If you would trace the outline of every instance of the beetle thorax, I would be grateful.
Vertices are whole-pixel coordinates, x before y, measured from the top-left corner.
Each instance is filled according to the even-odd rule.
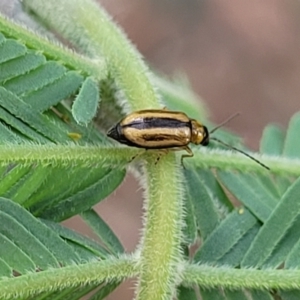
[[[206,134],[206,133],[205,129],[203,125],[197,121],[193,119],[191,119],[191,138],[190,142],[195,144],[198,145],[202,143],[205,138]]]

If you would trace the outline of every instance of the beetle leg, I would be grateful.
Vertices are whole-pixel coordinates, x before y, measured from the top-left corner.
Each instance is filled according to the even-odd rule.
[[[191,149],[187,146],[183,146],[183,147],[174,148],[170,149],[159,149],[158,151],[158,155],[156,160],[155,165],[158,163],[162,156],[169,153],[169,151],[180,151],[184,150],[187,151],[187,154],[183,154],[181,157],[181,163],[184,168],[185,168],[183,163],[183,159],[187,157],[193,157],[194,155]],[[142,154],[141,152],[133,157],[132,158],[130,162],[134,160],[134,159]],[[151,149],[145,149],[145,152],[142,153],[144,153]]]
[[[187,146],[183,146],[181,147],[166,149],[159,149],[159,152],[157,160],[155,164],[157,164],[158,163],[160,159],[163,154],[167,154],[170,151],[180,151],[184,150],[188,152],[187,154],[183,154],[181,157],[181,163],[184,168],[185,168],[183,163],[183,159],[189,157],[193,157],[194,155],[191,149]]]
[[[191,149],[187,146],[181,146],[183,147],[179,147],[170,149],[159,149],[159,155],[155,164],[157,164],[158,163],[160,159],[163,154],[167,154],[170,151],[180,151],[184,150],[187,151],[187,154],[183,154],[181,157],[181,163],[184,168],[185,168],[184,164],[183,163],[183,159],[189,157],[193,157],[194,155]]]
[[[189,153],[187,154],[185,154],[181,156],[181,163],[184,168],[185,168],[183,163],[183,159],[189,157],[193,157],[194,155],[192,151],[188,146],[185,146],[181,148],[185,150]]]

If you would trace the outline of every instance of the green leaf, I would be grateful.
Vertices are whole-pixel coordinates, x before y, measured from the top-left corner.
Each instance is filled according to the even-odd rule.
[[[268,218],[277,202],[271,193],[270,193],[257,181],[255,177],[248,174],[240,174],[242,173],[235,174],[231,172],[219,171],[218,176],[222,182],[236,198],[244,204],[257,218],[263,222]]]
[[[23,139],[27,138],[33,141],[35,141],[41,143],[45,143],[49,142],[49,140],[41,135],[25,124],[17,118],[16,118],[1,107],[1,101],[0,103],[0,120],[2,120],[8,125],[15,129],[22,137]],[[3,143],[2,136],[0,136],[0,139],[2,145]],[[20,140],[18,139],[11,141],[13,142],[17,142]],[[14,134],[13,131],[12,134]]]
[[[93,229],[94,233],[96,233],[101,240],[109,251],[115,255],[124,252],[124,249],[122,245],[117,237],[107,224],[104,221],[95,211],[91,209],[81,213],[81,216],[88,225]]]
[[[282,298],[282,300],[298,300],[300,296],[300,291],[298,290],[291,290],[289,291],[279,291],[279,294]]]
[[[248,210],[244,209],[240,209],[240,211],[234,211],[230,213],[226,219],[221,222],[221,223],[211,234],[205,241],[193,259],[197,262],[206,263],[212,263],[222,258],[247,232],[257,224],[257,220]]]
[[[78,72],[73,71],[69,71],[57,80],[45,86],[41,89],[34,90],[29,93],[23,97],[22,96],[23,101],[31,105],[32,109],[38,112],[42,112],[57,104],[61,101],[67,98],[76,92],[79,88],[84,78],[77,73]]]
[[[6,39],[5,39],[4,35],[0,33],[0,45],[4,43]]]
[[[20,273],[23,273],[29,270],[42,269],[46,269],[51,266],[59,267],[60,265],[71,264],[80,259],[65,242],[60,239],[58,235],[53,232],[20,206],[9,200],[4,198],[0,198],[0,221],[2,225],[0,228],[0,236],[2,240],[1,246],[1,258],[4,259],[7,264],[11,266]],[[10,254],[14,252],[14,256]]]
[[[219,216],[214,201],[211,196],[211,194],[207,191],[206,187],[203,183],[198,176],[196,172],[192,171],[187,171],[186,169],[185,173],[187,188],[188,188],[187,193],[188,199],[192,202],[194,209],[194,213],[198,227],[201,233],[201,236],[205,239],[215,228],[219,221]],[[192,216],[186,216],[189,218]]]
[[[80,286],[75,289],[72,290],[75,290],[71,293],[68,291],[66,291],[65,295],[61,295],[58,299],[65,300],[80,300],[94,290],[99,284],[97,284],[93,283],[95,284],[90,284],[84,287],[80,287]]]
[[[257,224],[249,230],[224,256],[219,259],[218,258],[217,264],[220,265],[224,265],[228,266],[237,267],[239,266],[245,254],[246,253],[258,232],[260,228],[260,224]]]
[[[280,202],[276,207],[270,216],[266,221],[247,252],[242,262],[242,265],[247,267],[252,266],[260,267],[270,255],[281,239],[284,237],[288,230],[292,225],[300,210],[299,193],[300,195],[300,177],[287,191],[283,196]]]
[[[229,300],[247,300],[248,298],[243,291],[231,290],[225,290],[226,299]]]
[[[227,214],[229,212],[233,210],[234,208],[233,204],[232,204],[223,188],[220,184],[215,175],[213,171],[201,169],[200,168],[196,170],[199,177],[209,191],[209,194],[210,192],[212,198],[217,202],[216,204],[219,210],[220,217],[219,218],[223,219]]]
[[[27,271],[35,269],[34,261],[30,258],[28,254],[26,253],[17,245],[11,239],[1,232],[0,237],[0,242],[2,246],[0,248],[1,265],[4,264],[5,268],[3,271],[9,276],[13,276],[13,271],[20,274],[24,273]],[[18,236],[14,236],[14,240],[16,240]],[[9,267],[9,270],[6,268]]]
[[[70,218],[70,217],[87,210],[91,208],[91,207],[105,198],[112,192],[116,189],[123,180],[125,176],[125,171],[120,170],[116,169],[110,171],[101,178],[97,182],[83,190],[59,202],[57,205],[45,210],[41,212],[40,217],[47,218],[56,221],[61,221]]]
[[[2,41],[0,45],[0,63],[2,63],[15,58],[19,56],[24,55],[26,52],[26,47],[12,39],[8,39],[4,41],[2,37]],[[2,33],[1,36],[3,37]]]
[[[24,176],[29,173],[32,167],[28,166],[17,165],[10,168],[6,166],[3,167],[1,176],[5,178],[1,178],[0,191],[0,195],[1,195],[5,196],[14,185]]]
[[[0,82],[5,82],[5,81],[18,76],[25,74],[38,67],[46,63],[46,58],[42,55],[36,52],[32,51],[28,51],[28,52],[21,56],[14,59],[9,60],[3,63],[1,63],[0,68],[1,72],[0,73]]]
[[[194,289],[193,288],[189,288],[182,286],[180,286],[178,290],[178,300],[197,300],[198,298],[196,293]]]
[[[3,260],[5,259],[0,258],[0,276],[3,277],[8,277],[12,275],[12,268]],[[14,264],[19,267],[18,261],[17,263]],[[1,248],[0,251],[0,255],[2,258],[1,253]],[[2,239],[0,236],[0,240]],[[14,252],[9,252],[12,253]],[[12,263],[11,265],[13,265]]]
[[[210,290],[204,289],[200,289],[201,299],[204,300],[226,300],[224,293],[223,293],[218,289],[208,289]]]
[[[5,125],[0,123],[0,144],[14,143],[20,143],[21,141],[21,140],[18,135],[17,135],[12,131]]]
[[[282,197],[283,195],[291,185],[294,181],[293,179],[285,178],[287,177],[278,176],[274,176],[275,186],[277,188],[278,192],[281,196]]]
[[[87,125],[94,118],[96,114],[99,101],[99,90],[98,86],[94,80],[90,77],[87,77],[83,83],[79,93],[76,98],[73,104],[72,109],[72,113],[77,123]]]
[[[289,268],[294,269],[295,267],[298,268],[300,267],[300,262],[299,255],[300,247],[299,226],[299,222],[300,217],[298,216],[296,221],[292,226],[292,227],[288,232],[288,233],[284,238],[282,242],[285,248],[291,247],[287,250],[291,250],[285,262],[285,268]]]
[[[299,133],[300,129],[300,113],[297,113],[291,118],[287,132],[286,138],[284,146],[283,155],[292,158],[300,158],[300,151],[299,153],[300,145]]]
[[[88,261],[94,259],[98,257],[102,258],[106,258],[109,254],[106,249],[105,249],[98,243],[74,231],[59,224],[45,219],[39,220],[44,223],[48,227],[68,243],[69,246],[72,247],[79,256],[82,261],[87,261],[82,258],[88,258]],[[84,253],[84,256],[80,255]]]
[[[191,245],[196,241],[198,235],[198,231],[195,213],[194,202],[188,190],[187,183],[185,183],[184,195],[185,201],[185,212],[184,219],[185,225],[183,229],[183,233],[185,238],[185,246],[188,246],[184,249],[188,250],[186,252],[187,257],[189,255],[189,251],[187,248]]]
[[[75,299],[81,300],[82,298],[83,297],[87,295],[94,290],[95,290],[95,286],[96,287],[100,284],[97,284],[93,283],[95,284],[90,284],[85,287],[79,287],[72,293],[66,293],[66,295],[64,298],[63,296],[60,298],[58,299],[65,300],[77,300]]]
[[[281,155],[283,151],[285,135],[282,129],[279,127],[275,125],[267,125],[263,132],[263,135],[260,142],[260,152],[265,154],[272,155]]]
[[[105,298],[107,296],[113,291],[120,285],[120,282],[118,281],[114,282],[110,282],[108,283],[104,286],[99,289],[94,295],[89,298],[89,300],[101,300]]]
[[[265,291],[255,290],[251,290],[251,295],[253,300],[274,300],[274,299],[271,294]]]
[[[62,201],[86,189],[94,184],[109,173],[109,169],[99,167],[91,168],[88,166],[79,165],[70,169],[70,165],[59,165],[57,166],[44,166],[48,171],[48,175],[47,179],[23,205],[31,210],[35,214],[39,215],[40,211],[44,211],[45,209],[49,209],[57,205]],[[62,178],[67,178],[67,180],[62,180]],[[49,186],[49,182],[51,182],[51,186]]]
[[[46,179],[48,175],[48,169],[43,166],[36,166],[30,169],[30,171],[24,175],[20,179],[15,185],[10,188],[9,192],[5,194],[5,196],[20,204],[22,204],[27,200],[28,200],[33,193],[37,190]]]
[[[62,77],[66,71],[65,67],[55,62],[51,61],[42,65],[28,73],[22,76],[10,79],[3,84],[4,88],[17,95],[21,95],[27,93],[31,91],[40,89],[44,87],[58,79]]]
[[[8,110],[14,116],[19,118],[29,125],[44,136],[53,141],[57,141],[63,143],[70,139],[68,137],[67,132],[63,132],[60,128],[51,122],[45,115],[39,114],[33,111],[31,107],[13,94],[2,87],[0,87],[0,105],[4,108]]]
[[[259,191],[262,191],[264,195],[265,191],[266,192],[270,195],[272,203],[272,205],[277,204],[278,203],[281,198],[282,194],[286,191],[282,192],[278,187],[278,185],[273,176],[271,178],[270,174],[256,174],[254,177],[259,187]],[[291,183],[288,183],[290,184],[286,187],[290,186]],[[276,204],[274,202],[273,204],[274,199],[276,202]]]
[[[34,300],[45,300],[43,299],[52,300],[78,300],[82,299],[82,297],[86,295],[90,292],[95,289],[95,285],[91,285],[89,284],[87,285],[82,287],[78,287],[78,286],[66,288],[62,290],[49,292],[42,293],[37,296],[34,296]]]
[[[299,251],[300,243],[299,245],[300,233],[299,229],[300,227],[300,216],[297,216],[296,220],[288,230],[273,251],[270,257],[266,261],[263,265],[263,268],[274,268],[278,267],[286,260],[285,264],[285,268],[290,268],[288,267],[294,268],[300,266],[299,255]]]

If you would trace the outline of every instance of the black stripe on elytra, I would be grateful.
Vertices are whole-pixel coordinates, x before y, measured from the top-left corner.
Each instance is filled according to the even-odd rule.
[[[124,128],[129,127],[134,128],[139,130],[155,128],[176,128],[189,127],[190,129],[190,122],[185,122],[171,118],[143,118],[142,120],[138,120],[122,126]]]

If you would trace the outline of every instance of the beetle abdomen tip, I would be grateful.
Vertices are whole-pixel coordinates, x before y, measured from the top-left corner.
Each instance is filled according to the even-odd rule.
[[[115,126],[110,129],[109,130],[107,133],[107,137],[108,136],[116,140],[120,139],[119,138],[119,133],[117,129],[117,126]]]

